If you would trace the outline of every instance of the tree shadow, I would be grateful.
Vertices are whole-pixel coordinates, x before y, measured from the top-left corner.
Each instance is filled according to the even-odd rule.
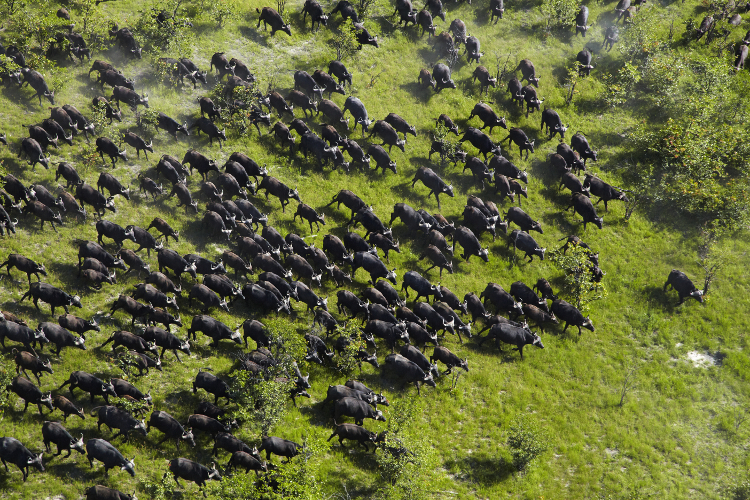
[[[463,473],[457,477],[462,481],[481,484],[485,486],[489,486],[499,484],[512,476],[513,470],[512,465],[502,457],[493,458],[486,455],[473,455],[445,461],[445,467],[450,470],[457,468]]]

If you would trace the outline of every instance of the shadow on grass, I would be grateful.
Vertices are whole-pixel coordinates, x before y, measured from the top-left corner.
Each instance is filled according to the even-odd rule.
[[[432,96],[432,89],[429,87],[425,87],[421,84],[415,79],[415,81],[412,81],[401,84],[400,86],[402,90],[413,96],[417,99],[423,104],[428,102]]]
[[[241,26],[238,28],[242,36],[266,48],[270,47],[269,46],[267,37],[271,36],[269,31],[264,32],[262,28],[257,28],[257,24],[254,23],[250,26]],[[281,35],[286,36],[286,33],[279,32]]]
[[[486,486],[495,485],[504,481],[512,475],[513,469],[511,464],[501,457],[491,457],[486,455],[476,456],[463,457],[447,461],[444,466],[450,470],[458,468],[462,473],[456,477],[460,480],[471,483],[478,483]]]

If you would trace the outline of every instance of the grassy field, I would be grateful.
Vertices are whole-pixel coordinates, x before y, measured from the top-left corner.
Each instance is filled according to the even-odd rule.
[[[311,459],[324,498],[362,498],[723,498],[727,488],[746,478],[750,362],[743,318],[749,314],[746,233],[720,240],[715,247],[725,262],[703,306],[691,300],[677,307],[677,293],[661,291],[670,269],[682,269],[699,285],[704,274],[698,264],[699,224],[665,206],[651,205],[624,219],[625,205],[613,201],[604,216],[604,229],[584,228],[565,208],[568,200],[545,162],[558,143],[539,132],[539,113],[525,117],[504,92],[508,77],[485,98],[499,114],[538,142],[528,161],[504,148],[504,154],[529,172],[528,197],[522,208],[543,224],[545,234],[533,236],[550,254],[567,234],[577,234],[599,253],[608,296],[589,305],[596,332],[549,328],[542,336],[545,350],[528,347],[522,361],[517,353],[447,336],[442,343],[470,364],[452,389],[452,376],[440,378],[436,389],[425,388],[420,396],[382,369],[365,365],[360,378],[371,387],[385,392],[393,404],[383,411],[388,420],[410,409],[401,437],[419,451],[419,467],[412,466],[410,489],[387,489],[374,456],[324,443],[334,428],[330,409],[322,406],[328,385],[343,383],[348,376],[300,361],[302,373],[310,372],[312,398],[291,407],[271,434],[312,444],[318,451]],[[399,173],[333,171],[297,154],[290,156],[271,135],[240,137],[230,131],[223,149],[194,134],[175,140],[161,130],[153,136],[155,154],[139,161],[128,146],[129,159],[112,170],[107,161],[85,168],[82,155],[83,137],[50,152],[52,169],[32,171],[16,157],[25,126],[49,117],[48,103],[27,99],[31,91],[7,85],[0,90],[0,121],[10,144],[0,148],[2,167],[28,184],[41,184],[55,191],[54,168],[61,160],[73,163],[88,183],[95,184],[101,171],[109,171],[136,190],[139,171],[151,175],[161,153],[182,158],[188,148],[196,148],[222,165],[233,151],[243,151],[299,192],[302,200],[326,215],[326,226],[311,236],[307,223],[293,220],[295,202],[283,214],[275,198],[250,197],[282,234],[295,231],[320,247],[326,231],[344,237],[349,210],[323,207],[340,188],[353,190],[387,222],[397,201],[437,213],[437,204],[420,182],[412,190],[411,181],[419,166],[430,166],[455,186],[456,198],[442,197],[441,215],[459,222],[468,194],[500,202],[490,186],[483,191],[460,166],[444,166],[427,160],[436,117],[447,112],[463,131],[480,120],[466,121],[480,94],[464,56],[452,70],[457,89],[435,93],[417,86],[418,71],[439,61],[426,36],[420,38],[414,28],[394,28],[391,6],[380,1],[365,26],[379,36],[380,48],[366,47],[344,62],[353,74],[352,94],[363,100],[373,120],[395,111],[418,128],[403,152],[392,150]],[[557,109],[571,133],[583,130],[600,157],[589,169],[618,186],[629,165],[628,133],[638,124],[663,119],[636,107],[610,108],[602,104],[604,71],[615,71],[623,64],[619,51],[598,52],[616,1],[589,3],[593,25],[585,39],[566,34],[544,37],[542,15],[535,1],[507,2],[505,18],[495,25],[486,22],[487,0],[446,4],[446,24],[437,19],[438,33],[459,17],[482,42],[484,66],[513,69],[523,57],[534,61],[545,106]],[[136,276],[118,277],[118,284],[93,292],[77,279],[75,238],[96,240],[93,216],[79,222],[68,216],[57,234],[30,217],[10,214],[20,220],[16,236],[0,238],[1,257],[18,252],[48,266],[47,282],[79,295],[84,307],[70,312],[100,321],[102,332],[87,335],[87,351],[65,349],[59,358],[51,357],[55,373],[42,378],[42,391],[71,396],[57,389],[73,370],[84,370],[105,378],[124,376],[103,343],[115,330],[130,328],[124,312],[108,313],[114,300],[140,282]],[[270,82],[285,95],[293,86],[293,70],[325,69],[336,54],[326,43],[341,22],[338,16],[314,35],[301,23],[301,0],[285,5],[293,36],[256,30],[258,0],[237,7],[242,14],[220,30],[209,17],[197,17],[182,53],[163,53],[161,57],[187,56],[207,70],[212,53],[222,51],[247,63],[265,89]],[[25,484],[16,468],[0,475],[0,491],[5,498],[37,499],[56,496],[77,500],[90,485],[103,484],[149,499],[172,458],[182,456],[210,465],[212,441],[201,435],[196,450],[156,444],[160,432],[114,444],[137,464],[135,478],[115,469],[104,479],[101,463],[91,469],[81,454],[64,459],[45,454],[46,473],[33,472]],[[154,396],[154,407],[184,421],[206,394],[192,395],[191,383],[201,366],[227,376],[239,348],[224,342],[217,350],[202,335],[182,364],[167,353],[163,369],[133,381]],[[490,262],[454,260],[456,274],[427,274],[456,293],[481,292],[490,280],[507,288],[518,279],[531,285],[544,276],[559,290],[563,277],[550,261],[514,259],[502,235],[494,242],[485,235],[482,244],[490,246]],[[180,242],[167,245],[182,254],[198,252],[212,260],[237,245],[206,236],[199,215],[185,214],[174,199],[133,194],[131,201],[116,197],[117,213],[107,212],[107,220],[146,227],[156,215],[165,219],[180,232]],[[152,108],[191,124],[199,115],[197,100],[214,86],[175,89],[158,81],[145,50],[143,60],[131,61],[112,48],[93,57],[111,61],[147,93]],[[0,422],[0,435],[17,437],[33,451],[42,452],[41,422],[61,415],[41,416],[12,395]],[[538,426],[547,448],[525,473],[514,472],[507,443],[510,426],[519,417]],[[103,93],[87,73],[90,63],[61,62],[64,85],[55,95],[57,105],[72,104],[89,116],[91,99]],[[0,307],[24,318],[30,325],[53,320],[45,304],[38,312],[29,301],[18,302],[29,286],[21,272],[0,278]],[[292,317],[262,316],[239,301],[227,312],[211,312],[232,327],[253,316],[273,326],[291,322],[300,336],[312,327],[312,316],[298,303]],[[665,34],[671,25],[681,34],[683,19],[703,17],[702,5],[693,2],[647,5],[637,16],[651,16]],[[405,271],[427,269],[426,261],[417,261],[426,243],[396,221],[392,230],[401,243],[401,254],[390,254],[400,282]],[[565,106],[567,69],[583,46],[594,48],[597,71],[578,85],[572,104]],[[155,3],[126,1],[99,4],[98,15],[127,27]],[[109,438],[112,434],[89,419],[68,419],[67,428],[76,436]],[[246,442],[259,444],[260,434],[250,422],[236,432]],[[173,498],[201,498],[196,485],[183,482]],[[136,129],[133,111],[123,107],[123,121],[110,130]],[[336,315],[334,283],[326,280],[319,294],[329,297],[329,309]],[[192,315],[200,311],[181,300],[184,338]],[[369,284],[361,270],[348,288],[358,293]],[[6,372],[14,369],[10,342],[0,359]],[[90,412],[94,405],[77,390],[72,399]],[[229,498],[212,483],[208,498]],[[194,198],[198,199],[199,177],[188,179]],[[382,431],[388,424],[367,422],[367,429]],[[377,350],[381,365],[388,348],[380,343]],[[508,132],[495,128],[493,140],[503,139]],[[229,456],[222,451],[216,460],[223,468]],[[343,107],[345,96],[334,94],[333,100]],[[308,122],[314,131],[322,115]],[[10,22],[4,43],[14,35]],[[156,269],[154,253],[146,260]],[[629,388],[620,406],[624,383]],[[37,7],[56,10],[56,3]],[[359,129],[349,136],[361,140]]]

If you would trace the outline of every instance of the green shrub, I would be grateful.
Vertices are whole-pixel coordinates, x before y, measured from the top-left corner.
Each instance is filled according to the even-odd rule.
[[[151,52],[155,54],[166,52],[181,57],[190,57],[194,40],[194,36],[189,19],[178,15],[181,0],[169,0],[149,9],[139,11],[139,16],[132,28],[137,41],[145,52]],[[167,12],[168,16],[161,25],[157,21],[157,15],[163,11]]]
[[[239,4],[234,0],[202,0],[194,6],[195,17],[214,21],[220,29],[231,22],[240,18]]]
[[[342,24],[337,32],[334,32],[333,37],[327,42],[336,52],[336,58],[338,61],[342,61],[355,54],[359,45],[356,38],[356,30],[350,18],[347,22]]]
[[[249,423],[251,427],[256,429],[264,436],[270,435],[271,430],[283,419],[288,407],[290,390],[294,387],[295,374],[298,370],[296,360],[302,358],[306,349],[303,338],[288,325],[278,328],[268,325],[272,345],[271,350],[277,363],[265,371],[262,379],[256,378],[248,371],[239,371],[231,386],[238,407],[233,416],[238,419]]]
[[[581,246],[571,246],[564,255],[559,249],[549,253],[549,260],[563,273],[564,285],[563,294],[569,298],[570,302],[580,309],[582,313],[586,314],[590,302],[604,298],[608,295],[603,283],[594,281],[591,269],[593,265],[589,259],[589,251]]]
[[[12,407],[12,401],[15,399],[11,399],[10,391],[6,389],[11,383],[15,375],[15,370],[12,362],[6,359],[0,360],[0,415],[8,409]]]
[[[736,485],[730,486],[727,490],[725,497],[730,500],[750,500],[750,480],[745,480]]]
[[[528,467],[536,458],[547,450],[548,446],[548,438],[544,432],[540,429],[536,421],[526,415],[519,415],[511,424],[508,434],[508,446],[510,450],[514,467],[519,471],[525,471]]]
[[[156,480],[146,479],[141,480],[140,485],[140,489],[148,494],[148,498],[154,500],[169,500],[174,498],[174,491],[176,484],[171,473],[165,472],[160,479]]]
[[[339,334],[344,337],[348,337],[350,341],[343,350],[334,357],[334,365],[335,369],[346,375],[352,374],[356,368],[360,367],[360,362],[355,358],[360,348],[365,348],[365,343],[359,334],[359,327],[354,323],[350,322],[344,326],[339,328]]]
[[[653,133],[641,135],[635,142],[643,152],[643,162],[639,163],[637,170],[639,176],[636,180],[644,191],[649,192],[652,199],[669,205],[698,218],[700,222],[712,221],[718,226],[733,229],[747,227],[750,220],[748,212],[749,162],[750,147],[734,127],[717,127],[690,117],[685,123],[670,119],[665,127]]]
[[[544,30],[545,36],[551,35],[553,31],[569,30],[573,23],[579,8],[579,2],[576,0],[543,0],[540,8],[545,20],[545,26]]]
[[[209,483],[209,490],[213,490],[217,498],[224,500],[235,500],[239,498],[246,500],[278,500],[290,498],[308,500],[317,500],[323,497],[319,477],[320,458],[329,448],[328,443],[321,439],[309,439],[305,438],[301,444],[300,454],[288,461],[273,466],[260,480],[256,480],[254,475],[242,473],[224,477],[221,483]]]

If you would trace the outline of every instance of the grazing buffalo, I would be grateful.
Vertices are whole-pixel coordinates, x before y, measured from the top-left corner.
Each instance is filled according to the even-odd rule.
[[[482,248],[477,237],[475,235],[470,229],[464,226],[459,226],[454,233],[452,249],[452,253],[455,253],[455,246],[457,242],[464,250],[462,256],[467,262],[472,255],[476,255],[483,259],[485,262],[489,262],[489,248]]]
[[[263,7],[262,11],[256,8],[256,12],[260,14],[257,28],[259,28],[262,21],[264,25],[264,30],[267,30],[267,26],[271,25],[271,37],[278,31],[281,31],[291,36],[290,24],[284,22],[280,14],[275,9],[268,7]]]
[[[432,76],[435,82],[435,90],[439,93],[442,89],[446,88],[455,89],[456,85],[451,78],[451,71],[449,67],[442,63],[439,63],[434,66],[432,73]]]
[[[446,348],[441,346],[435,347],[433,354],[430,357],[430,363],[436,363],[436,361],[440,361],[446,365],[447,369],[444,375],[450,374],[453,368],[456,367],[460,368],[468,372],[468,362],[466,358],[462,360],[456,355]]]
[[[266,201],[270,193],[280,199],[281,207],[284,212],[285,208],[291,198],[301,202],[297,189],[292,190],[287,186],[277,179],[271,176],[266,176],[260,183],[257,189],[259,192],[262,188],[266,190]]]
[[[504,117],[500,118],[489,105],[479,101],[474,107],[470,115],[469,120],[470,120],[475,116],[479,117],[483,124],[483,125],[480,130],[490,126],[490,134],[495,126],[499,126],[505,129],[507,129],[506,121]]]
[[[590,159],[596,162],[598,158],[598,153],[590,148],[589,144],[585,136],[581,133],[577,132],[571,139],[570,147],[579,154],[583,161],[583,169],[585,169],[586,160]]]
[[[105,487],[101,485],[95,485],[85,490],[86,500],[136,500],[136,496],[132,495],[126,494],[118,490]]]
[[[525,345],[533,345],[539,348],[544,348],[540,338],[537,334],[533,333],[525,326],[514,323],[499,323],[492,326],[487,336],[480,341],[480,345],[487,339],[496,338],[498,350],[501,342],[517,346],[514,350],[518,350],[522,360],[523,358],[522,350]]]
[[[664,287],[664,292],[670,287],[677,291],[679,296],[679,301],[678,305],[682,304],[686,298],[693,298],[702,303],[704,302],[703,296],[705,291],[701,290],[698,290],[687,276],[679,270],[673,269],[670,273]]]
[[[490,138],[490,137],[480,130],[470,126],[461,139],[457,140],[461,144],[468,141],[484,155],[485,163],[487,160],[487,154],[501,155],[501,149],[499,145],[495,145]]]
[[[303,17],[303,25],[306,21],[306,16],[310,13],[311,21],[311,29],[314,33],[316,22],[319,29],[321,24],[326,27],[329,16],[324,14],[324,12],[320,4],[315,0],[306,0],[302,9]]]
[[[29,100],[34,97],[38,97],[40,106],[41,106],[41,98],[44,97],[48,99],[53,106],[54,104],[54,92],[50,91],[44,78],[41,73],[38,72],[27,67],[20,69],[20,73],[23,78],[23,82],[20,86],[29,85],[36,93],[30,97]]]
[[[266,451],[266,457],[269,461],[271,454],[286,457],[288,462],[293,457],[298,455],[303,446],[291,441],[276,437],[263,436],[261,440],[261,445],[258,449],[259,453]]]
[[[365,418],[369,418],[381,421],[387,421],[381,411],[373,408],[366,402],[356,398],[349,397],[345,397],[335,401],[334,406],[334,424],[338,425],[338,422],[342,416],[348,416],[352,417],[357,425],[362,425]]]
[[[196,393],[198,388],[201,388],[214,395],[215,399],[214,404],[217,404],[219,398],[225,398],[229,401],[231,398],[229,391],[229,385],[224,381],[208,372],[199,371],[193,383],[193,393]],[[237,331],[237,335],[239,336],[239,332]]]
[[[594,69],[594,65],[591,64],[592,56],[591,52],[585,48],[578,53],[576,57],[576,61],[578,65],[579,76],[589,76],[592,69]]]
[[[514,229],[509,236],[509,247],[511,242],[513,243],[514,247],[524,252],[526,257],[529,257],[529,262],[532,262],[534,256],[538,256],[542,260],[544,260],[544,253],[546,252],[546,248],[541,248],[538,244],[528,233]]]
[[[545,108],[541,115],[541,123],[540,127],[543,132],[546,127],[550,135],[550,139],[554,137],[554,135],[559,133],[561,138],[564,139],[564,134],[568,127],[564,127],[558,113],[554,110]]]
[[[242,344],[239,329],[233,330],[222,322],[207,315],[197,315],[193,317],[190,328],[188,329],[187,336],[188,341],[192,337],[193,340],[197,340],[196,333],[200,332],[213,339],[213,346],[218,346],[220,340],[231,340],[238,344]],[[213,376],[206,372],[201,372],[201,377],[208,378]]]
[[[23,411],[24,413],[27,409],[29,404],[36,404],[40,415],[43,415],[42,405],[46,406],[51,411],[53,411],[52,400],[50,392],[44,396],[40,389],[27,379],[20,376],[18,376],[12,379],[11,384],[7,386],[7,389],[18,395],[25,403]]]
[[[57,447],[57,453],[53,456],[59,456],[63,450],[67,450],[67,454],[65,458],[69,458],[73,450],[85,455],[83,439],[83,434],[77,441],[67,430],[60,422],[45,421],[42,427],[42,435],[44,444],[47,451],[51,453],[50,443],[54,443]]]
[[[588,24],[589,9],[585,6],[580,6],[578,13],[577,12],[575,20],[576,38],[579,33],[585,38],[587,30],[592,26]]]
[[[31,285],[30,277],[33,273],[40,282],[40,273],[45,276],[47,276],[46,267],[42,264],[38,264],[26,257],[20,254],[10,253],[6,261],[0,264],[0,268],[7,266],[7,270],[9,277],[12,277],[10,272],[12,268],[16,268],[20,271],[27,273],[29,285]]]

